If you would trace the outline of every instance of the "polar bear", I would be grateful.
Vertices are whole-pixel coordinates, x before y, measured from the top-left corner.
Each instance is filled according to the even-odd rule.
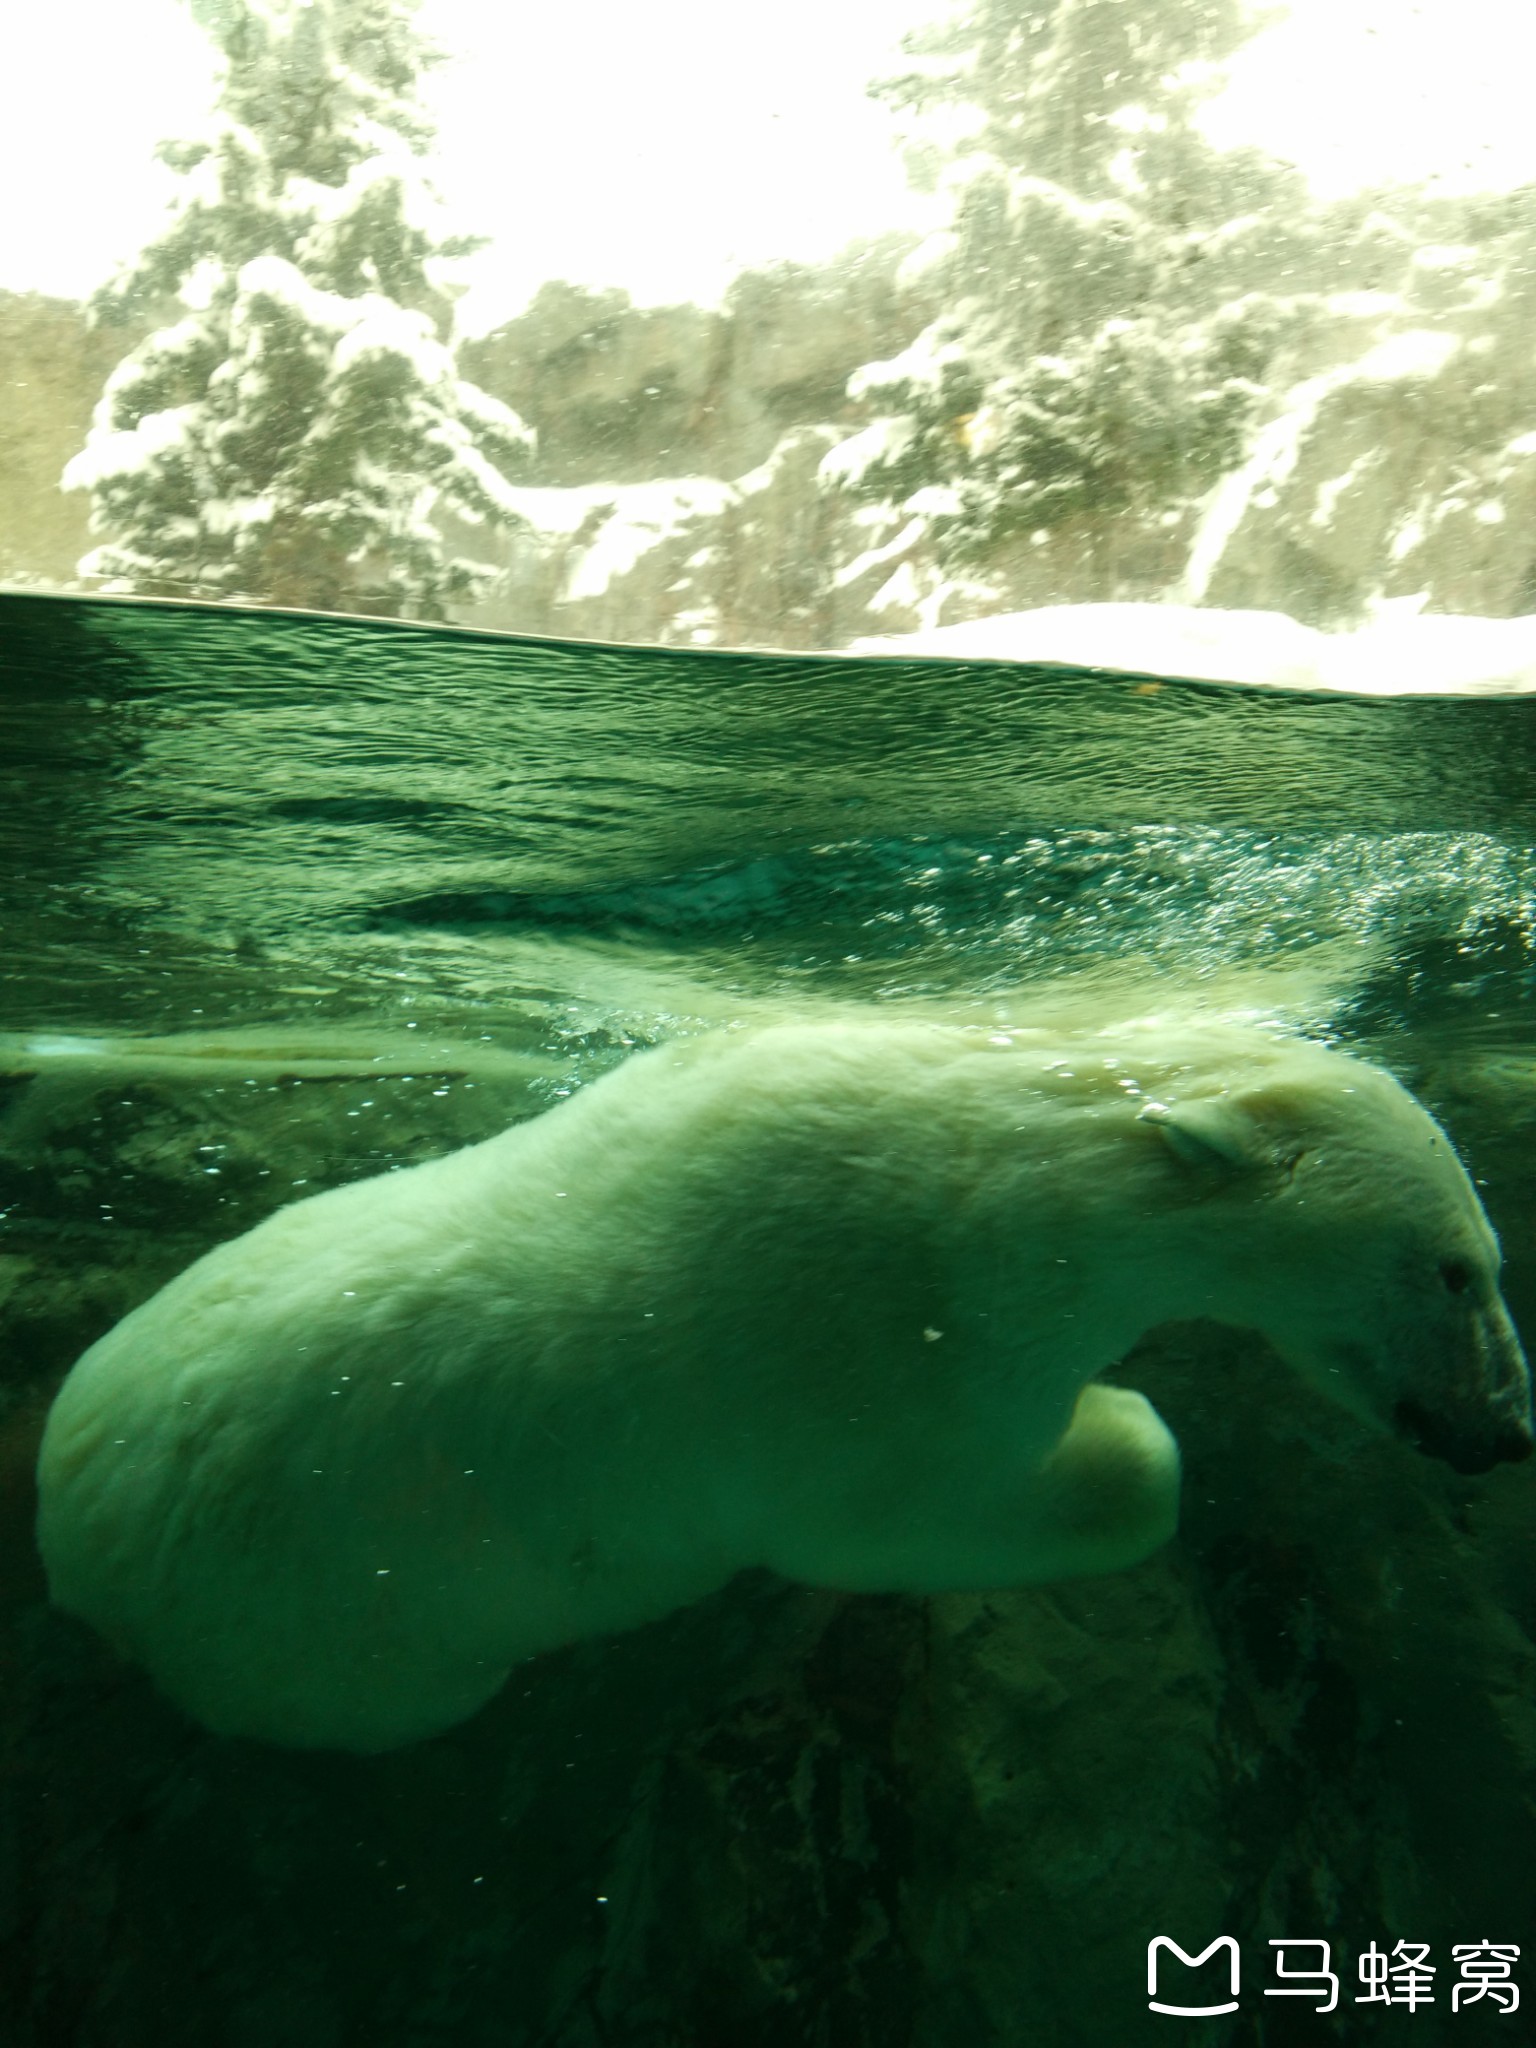
[[[640,1054],[554,1110],[459,1154],[297,1202],[197,1262],[85,1353],[59,1393],[41,1451],[40,1542],[54,1598],[145,1664],[163,1691],[213,1728],[298,1745],[377,1751],[445,1730],[491,1698],[519,1659],[664,1614],[753,1565],[850,1591],[981,1588],[1114,1570],[1144,1558],[1174,1532],[1180,1473],[1176,1442],[1142,1395],[1094,1379],[1161,1321],[1202,1316],[1263,1331],[1293,1368],[1375,1427],[1397,1431],[1469,1473],[1532,1450],[1528,1369],[1499,1291],[1498,1243],[1444,1133],[1389,1075],[1344,1054],[1244,1027],[1133,1031],[1075,1041],[875,1016],[722,1031]]]

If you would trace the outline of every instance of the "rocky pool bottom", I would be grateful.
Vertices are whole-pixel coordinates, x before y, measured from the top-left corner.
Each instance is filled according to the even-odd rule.
[[[0,2036],[13,2048],[389,2043],[419,2048],[946,2048],[989,2043],[1091,2048],[1187,2036],[1147,2010],[1146,1945],[1162,1933],[1193,1955],[1222,1933],[1242,1944],[1239,2010],[1194,2027],[1214,2044],[1460,2039],[1498,2015],[1489,1999],[1452,2015],[1453,1944],[1519,1943],[1518,1982],[1536,1958],[1536,1569],[1536,1468],[1463,1479],[1309,1398],[1257,1341],[1199,1324],[1158,1330],[1115,1373],[1157,1402],[1185,1450],[1184,1522],[1176,1544],[1134,1572],[1049,1588],[941,1598],[841,1597],[755,1575],[647,1630],[535,1660],[476,1720],[440,1739],[378,1759],[290,1753],[205,1735],[99,1641],[48,1607],[32,1540],[30,1470],[48,1398],[79,1351],[198,1253],[294,1195],[474,1140],[551,1099],[560,1077],[473,1044],[375,1064],[337,1051],[257,1057],[237,1043],[216,1056],[61,1046],[0,1061],[0,1346],[3,1350],[0,1618]],[[1536,1060],[1418,1048],[1408,1080],[1452,1130],[1505,1237],[1514,1317],[1536,1333]],[[1323,2018],[1304,2000],[1266,1998],[1278,1938],[1329,1940],[1341,2003]],[[1360,2004],[1359,1954],[1428,1943],[1433,2005]],[[1202,2003],[1224,1996],[1218,1973],[1174,1972]]]

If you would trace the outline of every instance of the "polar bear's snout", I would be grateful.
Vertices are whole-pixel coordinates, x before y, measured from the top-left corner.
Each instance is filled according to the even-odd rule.
[[[1448,1463],[1458,1474],[1477,1475],[1491,1471],[1498,1463],[1524,1461],[1536,1447],[1528,1420],[1511,1418],[1472,1429],[1460,1428],[1442,1413],[1436,1413],[1409,1399],[1398,1403],[1395,1415],[1398,1433],[1417,1448]]]
[[[1500,1301],[1475,1315],[1434,1399],[1404,1398],[1397,1403],[1393,1418],[1397,1433],[1426,1453],[1443,1460],[1459,1473],[1473,1475],[1487,1472],[1499,1463],[1524,1461],[1536,1448],[1532,1427],[1530,1379],[1527,1361],[1512,1322]]]

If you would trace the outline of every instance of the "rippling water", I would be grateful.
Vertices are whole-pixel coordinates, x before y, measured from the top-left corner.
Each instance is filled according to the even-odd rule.
[[[1525,994],[1532,955],[1536,707],[1523,702],[1312,698],[1069,669],[570,646],[340,620],[15,597],[0,600],[0,829],[7,1019],[14,1029],[173,1031],[402,1022],[486,1029],[640,1028],[726,997],[1012,998],[1065,971],[1159,968],[1190,985],[1322,947],[1354,954],[1358,998],[1380,1022],[1453,999],[1487,1014]]]

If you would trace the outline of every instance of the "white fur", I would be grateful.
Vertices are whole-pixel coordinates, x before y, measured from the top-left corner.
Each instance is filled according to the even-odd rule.
[[[1132,1564],[1167,1539],[1177,1520],[1178,1448],[1141,1395],[1090,1382],[1155,1323],[1199,1315],[1262,1328],[1299,1369],[1375,1422],[1408,1397],[1498,1457],[1526,1425],[1525,1366],[1497,1293],[1498,1246],[1443,1133],[1390,1077],[1341,1055],[1245,1029],[1146,1030],[1051,1047],[1032,1035],[871,1018],[716,1033],[636,1057],[556,1110],[451,1157],[301,1201],[200,1260],[88,1351],[62,1388],[42,1447],[40,1538],[54,1596],[141,1659],[168,1694],[216,1728],[292,1743],[378,1750],[447,1728],[496,1693],[513,1662],[572,1639],[640,1624],[758,1564],[839,1588],[925,1590],[1042,1580]],[[1441,1270],[1454,1257],[1474,1275],[1452,1298]]]

